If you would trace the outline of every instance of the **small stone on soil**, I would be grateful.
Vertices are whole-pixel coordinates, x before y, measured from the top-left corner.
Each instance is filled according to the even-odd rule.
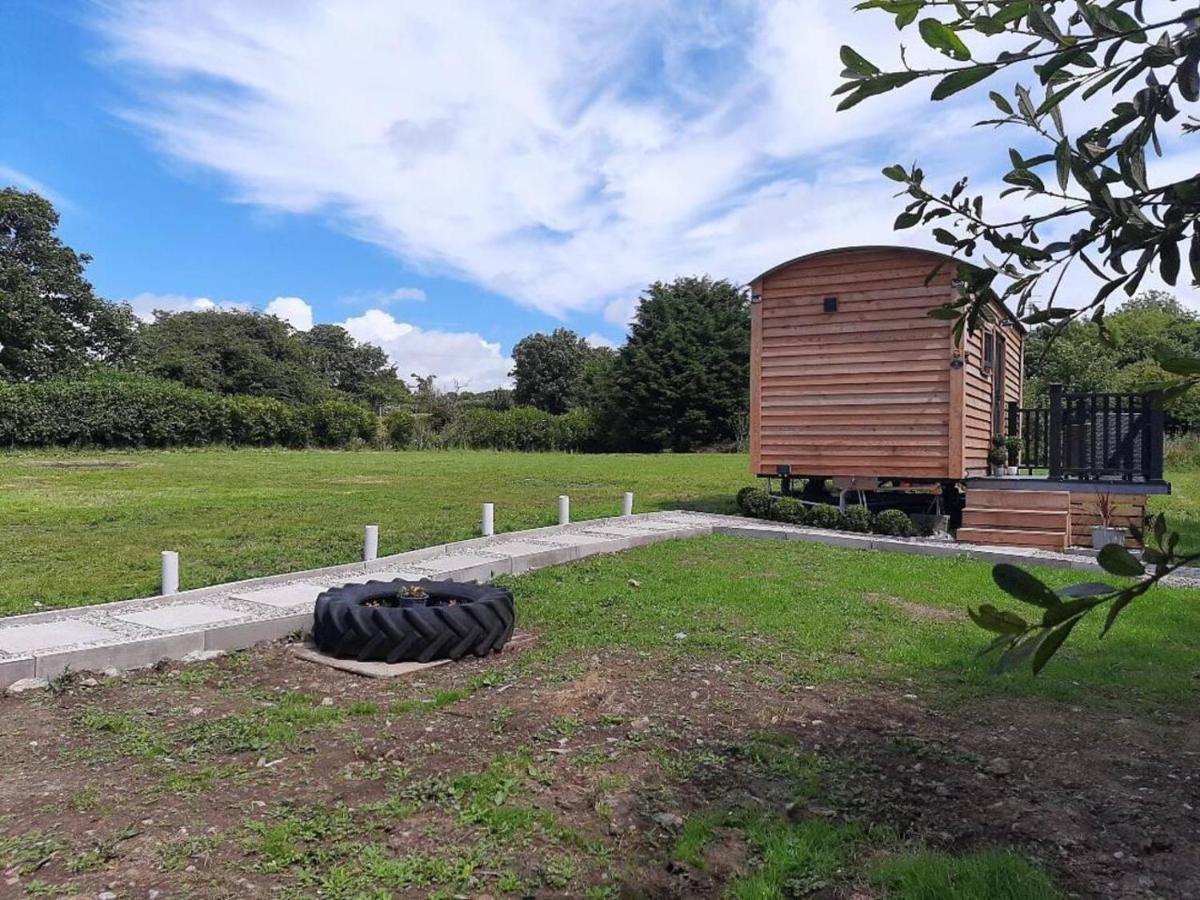
[[[43,689],[49,687],[49,680],[45,678],[26,678],[17,681],[8,686],[5,693],[15,696],[30,691]]]
[[[653,820],[662,827],[671,829],[683,827],[683,820],[679,815],[669,812],[661,812],[653,816]]]
[[[1009,761],[1002,757],[996,757],[984,765],[982,771],[988,774],[1000,777],[1011,774],[1012,769]]]

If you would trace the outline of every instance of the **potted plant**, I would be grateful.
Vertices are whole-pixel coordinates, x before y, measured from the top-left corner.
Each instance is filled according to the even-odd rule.
[[[1092,540],[1094,549],[1099,550],[1111,543],[1124,547],[1127,529],[1113,526],[1116,510],[1116,506],[1111,493],[1107,492],[1098,493],[1094,509],[1097,516],[1100,520],[1101,524],[1092,528]]]
[[[1015,435],[1010,435],[1005,440],[1005,447],[1007,451],[1007,459],[1006,474],[1009,476],[1017,476],[1019,473],[1019,458],[1022,448],[1022,441],[1020,437]]]
[[[992,476],[1003,476],[1005,467],[1008,459],[1008,453],[1005,444],[1005,439],[1003,435],[994,435],[992,439],[992,445],[987,457]]]

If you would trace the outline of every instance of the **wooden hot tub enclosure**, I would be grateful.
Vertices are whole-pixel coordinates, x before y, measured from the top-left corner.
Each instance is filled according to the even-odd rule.
[[[956,345],[950,322],[929,317],[929,310],[953,299],[958,260],[935,252],[901,247],[854,247],[808,254],[769,270],[751,282],[752,313],[750,449],[754,474],[947,482],[986,472],[992,433],[1004,433],[1008,403],[1022,400],[1024,329],[1004,307],[995,303],[986,326]]]

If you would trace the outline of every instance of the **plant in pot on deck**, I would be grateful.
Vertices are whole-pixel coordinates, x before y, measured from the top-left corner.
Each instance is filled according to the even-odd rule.
[[[994,435],[992,439],[992,445],[988,455],[988,461],[992,476],[1003,476],[1008,458],[1008,452],[1005,445],[1005,439],[1003,435]]]
[[[1005,447],[1007,452],[1006,467],[1006,474],[1009,476],[1017,476],[1019,473],[1019,459],[1022,448],[1022,441],[1020,437],[1015,435],[1009,435],[1005,440]]]
[[[1101,524],[1092,528],[1092,540],[1094,550],[1100,550],[1111,543],[1124,547],[1127,529],[1113,526],[1116,513],[1116,504],[1111,493],[1106,492],[1096,494],[1095,513],[1100,520]]]

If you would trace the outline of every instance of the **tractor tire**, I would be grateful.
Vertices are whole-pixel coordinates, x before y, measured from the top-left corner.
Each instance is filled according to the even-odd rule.
[[[469,653],[482,657],[501,650],[511,637],[515,623],[514,599],[510,590],[489,585],[397,579],[344,585],[321,593],[315,603],[313,638],[318,649],[335,657],[392,663],[405,661],[426,662],[441,659],[458,660]]]

